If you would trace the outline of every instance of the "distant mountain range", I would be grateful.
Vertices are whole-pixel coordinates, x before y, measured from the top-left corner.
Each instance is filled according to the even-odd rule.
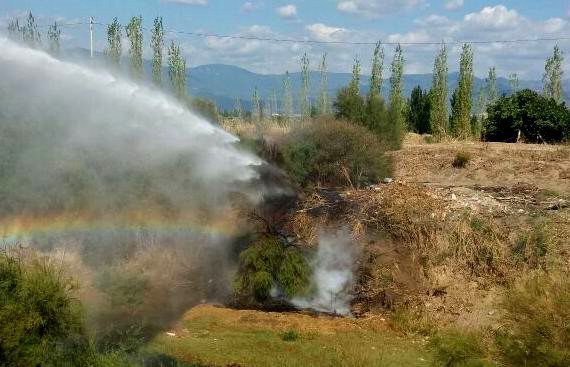
[[[220,110],[230,110],[234,108],[236,99],[240,99],[243,108],[248,110],[251,106],[251,98],[254,88],[258,87],[258,92],[262,99],[268,101],[274,89],[279,100],[282,93],[283,75],[271,74],[258,74],[236,66],[220,64],[210,64],[187,69],[189,91],[191,95],[207,98],[213,100]],[[409,96],[413,88],[418,85],[424,89],[430,89],[432,81],[432,74],[406,74],[404,78],[404,95]],[[341,87],[347,86],[352,77],[351,73],[336,73],[328,72],[328,83],[329,95],[334,96]],[[311,98],[316,99],[319,93],[320,77],[319,73],[315,71],[310,73],[310,90]],[[66,58],[77,61],[84,61],[89,55],[89,51],[85,49],[72,49],[66,51]],[[520,89],[527,88],[538,91],[542,91],[542,82],[537,80],[520,80]],[[290,73],[292,89],[296,100],[301,86],[301,73]],[[505,78],[497,78],[497,86],[499,94],[510,93],[509,81]],[[449,88],[450,92],[455,89],[458,83],[458,72],[449,73]],[[475,78],[474,83],[474,98],[477,98],[479,88],[485,85],[485,79]],[[362,75],[361,90],[365,93],[368,89],[369,75]],[[563,83],[567,98],[570,98],[570,79],[566,79]],[[104,55],[97,52],[95,59],[97,63],[102,63]],[[389,80],[384,80],[383,87],[384,94],[387,95],[389,84]],[[151,64],[150,60],[145,60],[145,68],[150,76]],[[167,79],[167,69],[164,67],[164,79]],[[123,65],[129,65],[126,59]]]

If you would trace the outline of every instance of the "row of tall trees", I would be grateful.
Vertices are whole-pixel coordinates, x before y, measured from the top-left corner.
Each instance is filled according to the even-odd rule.
[[[466,43],[463,47],[460,59],[459,78],[457,87],[449,97],[448,92],[448,54],[446,45],[443,43],[435,58],[434,64],[432,85],[430,91],[423,91],[418,85],[413,91],[408,101],[407,112],[408,127],[413,131],[420,133],[432,133],[437,141],[449,136],[464,139],[472,137],[479,138],[483,130],[487,108],[497,102],[500,96],[497,84],[496,67],[490,67],[485,83],[479,90],[479,94],[476,100],[473,95],[473,85],[474,81],[473,64],[474,53],[472,47]],[[563,67],[563,55],[558,46],[555,46],[552,56],[546,60],[545,71],[543,78],[544,89],[543,93],[545,97],[554,99],[558,103],[563,102],[564,98],[562,85]],[[508,80],[512,94],[516,94],[521,87],[517,73],[513,73],[508,76]],[[451,111],[447,111],[450,105]]]

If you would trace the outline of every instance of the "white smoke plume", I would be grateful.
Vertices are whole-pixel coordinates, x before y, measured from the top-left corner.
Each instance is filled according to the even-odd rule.
[[[350,315],[351,312],[350,303],[352,299],[352,288],[354,280],[354,251],[355,251],[349,230],[345,228],[338,230],[321,231],[319,235],[318,247],[316,257],[313,261],[312,265],[313,271],[313,285],[315,289],[314,293],[308,298],[299,298],[292,301],[295,306],[302,308],[309,308],[317,311],[337,314],[342,315]]]

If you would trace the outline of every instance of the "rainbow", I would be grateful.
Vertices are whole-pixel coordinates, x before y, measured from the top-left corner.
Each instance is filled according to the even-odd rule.
[[[159,235],[179,236],[188,235],[198,235],[225,238],[234,236],[239,230],[239,225],[237,220],[226,215],[219,217],[215,220],[205,220],[194,214],[177,215],[176,217],[161,215],[151,212],[129,212],[129,213],[100,216],[86,213],[67,213],[43,215],[23,215],[0,218],[0,242],[12,242],[21,240],[51,236],[70,235],[84,233],[112,233],[144,231]]]

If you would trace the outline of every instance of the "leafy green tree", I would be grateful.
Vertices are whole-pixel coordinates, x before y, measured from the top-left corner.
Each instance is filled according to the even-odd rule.
[[[300,108],[302,119],[307,119],[310,117],[311,111],[310,94],[309,96],[310,88],[310,79],[309,72],[310,62],[306,52],[301,59],[301,77],[302,79],[300,99]]]
[[[553,55],[546,60],[545,67],[545,72],[543,76],[544,94],[546,97],[553,98],[557,102],[562,102],[564,99],[564,93],[562,85],[563,69],[564,58],[563,53],[557,44],[554,48]]]
[[[181,48],[172,41],[170,46],[168,50],[168,55],[169,75],[171,82],[172,88],[175,96],[182,100],[186,98],[187,94],[186,73],[186,60],[182,56],[181,52]]]
[[[107,38],[108,44],[107,48],[105,52],[110,62],[114,65],[119,65],[122,53],[122,49],[121,38],[122,37],[121,26],[117,18],[114,18],[113,22],[107,26]]]
[[[234,104],[234,116],[240,118],[240,119],[243,118],[243,110],[241,102],[241,98],[237,97]]]
[[[328,91],[327,62],[326,64],[327,54],[323,53],[322,60],[319,68],[320,74],[320,84],[319,103],[319,107],[318,112],[325,115],[330,113],[330,105]]]
[[[288,71],[286,71],[283,81],[283,113],[285,118],[288,122],[292,119],[293,115],[293,98],[292,93],[290,76]]]
[[[493,104],[488,107],[488,114],[484,138],[489,141],[516,142],[519,130],[527,141],[538,143],[554,143],[570,139],[570,112],[563,103],[557,103],[554,99],[545,97],[531,90],[525,89],[513,95],[501,97]]]
[[[421,134],[427,134],[431,133],[430,116],[431,95],[426,90],[425,93],[419,85],[412,90],[408,105],[407,118],[409,129],[414,132]]]
[[[129,57],[130,55],[131,72],[133,76],[138,79],[142,79],[144,74],[142,52],[143,43],[142,24],[142,16],[132,17],[129,23],[126,27],[126,33],[130,42]]]
[[[491,67],[488,72],[488,76],[486,79],[486,85],[487,99],[488,103],[494,103],[498,97],[496,72],[496,68],[495,67]]]
[[[443,43],[441,48],[435,59],[431,93],[430,114],[430,124],[432,133],[439,139],[445,136],[447,133],[449,123],[448,102],[448,74],[447,51],[447,47]]]
[[[368,99],[370,100],[378,96],[382,97],[382,79],[384,59],[384,50],[379,41],[375,47],[373,56],[371,72],[370,83],[370,87],[368,95]]]
[[[455,101],[452,106],[452,123],[456,136],[462,139],[467,139],[471,134],[471,118],[472,98],[473,78],[474,80],[473,69],[473,52],[472,47],[468,44],[464,44],[460,60],[459,83],[455,95]]]
[[[360,76],[361,68],[359,59],[356,57],[354,61],[352,72],[352,78],[348,86],[339,90],[334,104],[337,118],[345,119],[355,123],[363,123],[365,116],[365,105],[363,97],[360,94]]]
[[[285,245],[275,238],[270,236],[265,236],[252,243],[249,247],[240,254],[238,276],[236,280],[236,293],[243,303],[264,302],[268,300],[272,289],[278,289],[287,297],[292,297],[306,292],[310,282],[310,268],[302,253],[295,247]]]
[[[31,47],[38,47],[41,43],[41,36],[37,28],[37,23],[36,25],[35,19],[31,12],[29,12],[27,18],[26,24],[23,28],[22,34],[23,36],[23,40]]]
[[[357,56],[356,58],[355,56],[352,72],[352,77],[348,87],[350,92],[351,93],[355,95],[360,95],[360,88],[361,66],[360,61]]]
[[[517,73],[513,73],[509,75],[509,83],[511,90],[511,94],[514,94],[518,92],[520,87],[520,84],[519,79]]]
[[[152,78],[155,85],[160,86],[162,85],[162,70],[163,58],[164,38],[164,34],[163,21],[161,17],[157,17],[154,21],[154,26],[152,30],[151,41],[151,46],[153,51],[152,66]]]
[[[60,47],[61,29],[58,25],[56,21],[54,24],[49,26],[48,31],[49,48],[49,52],[53,55],[59,55],[60,51]]]
[[[396,48],[393,60],[391,66],[390,89],[389,125],[386,132],[387,136],[387,141],[392,148],[396,149],[400,148],[403,140],[404,134],[405,119],[404,115],[405,111],[405,103],[403,95],[403,76],[405,59],[404,59],[402,47],[398,44]]]

